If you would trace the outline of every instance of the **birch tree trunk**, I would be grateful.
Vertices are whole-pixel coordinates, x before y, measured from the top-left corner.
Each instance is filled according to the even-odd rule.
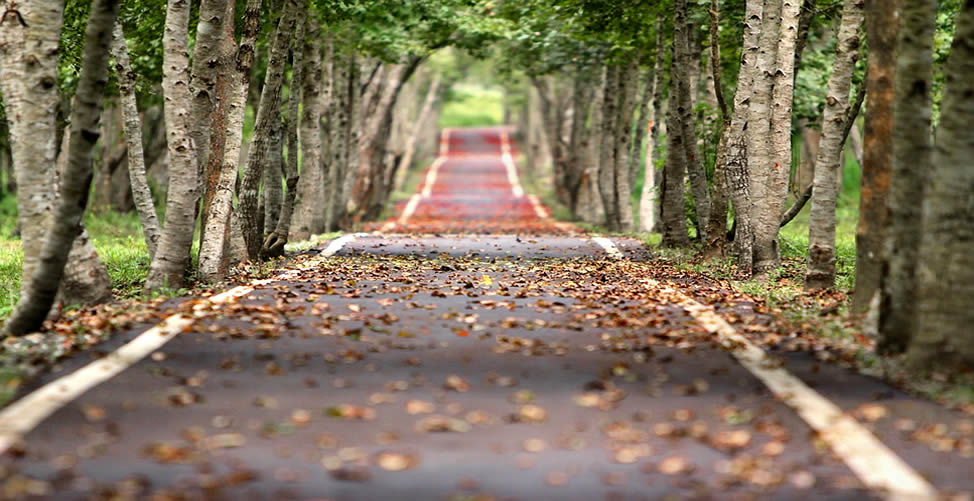
[[[727,176],[726,169],[731,120],[724,95],[722,80],[719,35],[719,0],[711,0],[710,53],[710,73],[708,77],[708,99],[713,99],[712,106],[719,111],[720,131],[720,138],[716,149],[713,182],[713,195],[711,199],[711,212],[705,232],[704,247],[706,252],[712,255],[724,255],[727,229],[728,201]]]
[[[143,147],[142,126],[137,107],[135,88],[136,75],[132,70],[121,23],[116,23],[113,34],[112,55],[118,80],[120,104],[124,122],[124,132],[127,148],[129,177],[133,196],[142,227],[145,241],[151,258],[155,255],[158,242],[161,237],[155,206],[147,180]]]
[[[266,257],[276,257],[282,255],[290,232],[291,219],[293,215],[299,179],[298,150],[298,131],[299,109],[302,98],[301,92],[304,84],[304,64],[307,20],[299,20],[297,30],[292,49],[292,75],[289,88],[287,122],[285,124],[285,137],[287,144],[287,158],[284,167],[286,194],[281,212],[275,226],[271,230],[262,247],[262,254]]]
[[[675,24],[671,46],[672,50],[672,59],[668,109],[667,114],[667,145],[663,176],[662,209],[662,245],[666,247],[677,247],[689,245],[684,204],[684,180],[687,162],[686,155],[687,149],[684,143],[686,139],[683,135],[681,102],[679,86],[687,87],[689,78],[687,68],[679,63],[682,50],[679,46],[686,43],[685,0],[679,5],[674,5]]]
[[[643,185],[640,192],[639,205],[639,225],[638,230],[646,232],[651,231],[645,229],[644,217],[653,218],[652,205],[649,205],[648,215],[645,211],[648,201],[648,191],[652,192],[654,188],[653,182],[646,178],[654,174],[652,160],[653,139],[651,135],[651,129],[655,127],[652,103],[654,92],[655,76],[660,70],[656,64],[645,73],[643,94],[640,100],[639,113],[636,125],[636,135],[631,149],[629,170],[631,183],[635,184],[638,175],[641,162],[644,163]],[[643,142],[646,142],[647,152],[645,156],[642,155]],[[646,181],[650,181],[651,186],[647,188]],[[652,220],[648,223],[652,225]]]
[[[695,207],[698,235],[703,242],[705,237],[703,233],[709,221],[710,205],[706,173],[697,148],[694,113],[694,104],[697,94],[700,71],[700,62],[690,54],[698,54],[700,50],[693,50],[698,44],[692,39],[687,21],[689,10],[686,0],[674,0],[674,65],[688,70],[680,70],[688,76],[675,82],[672,88],[677,94],[677,107],[680,118],[676,125],[681,126],[682,145],[685,150],[684,161],[689,178]]]
[[[321,118],[323,106],[322,87],[327,84],[323,77],[322,67],[321,30],[318,20],[313,16],[308,16],[308,33],[303,50],[306,60],[302,85],[302,114],[300,126],[300,138],[302,157],[300,176],[297,185],[294,213],[289,238],[293,240],[304,240],[315,234],[323,232],[325,214],[320,204],[323,199],[323,172],[321,130]]]
[[[99,123],[103,96],[107,79],[109,46],[118,9],[118,0],[94,0],[85,34],[85,45],[77,89],[72,105],[70,146],[66,152],[67,164],[60,181],[61,193],[54,219],[49,228],[41,252],[40,261],[21,295],[21,299],[4,326],[5,333],[13,335],[24,335],[40,328],[55,301],[73,243],[82,232],[82,219],[86,209],[93,176],[92,167],[92,149],[100,136]]]
[[[632,205],[631,170],[629,160],[631,152],[633,129],[633,120],[636,104],[639,80],[639,66],[637,60],[633,59],[620,73],[618,91],[618,115],[615,134],[614,173],[614,183],[617,220],[617,231],[632,231],[634,226]]]
[[[262,187],[260,195],[260,204],[263,208],[263,218],[259,224],[258,232],[262,237],[275,228],[280,216],[283,202],[282,183],[283,170],[284,126],[279,114],[273,117],[271,125],[267,132],[267,151],[264,163],[262,179]]]
[[[432,112],[433,108],[439,92],[442,79],[441,74],[437,72],[434,75],[429,85],[419,113],[406,141],[404,152],[399,162],[398,173],[394,189],[398,189],[402,184],[409,169],[411,168],[420,136],[426,125]]]
[[[361,160],[358,148],[361,143],[362,127],[361,107],[364,103],[358,90],[361,77],[360,69],[355,59],[351,59],[353,63],[350,68],[349,77],[350,85],[347,104],[347,113],[349,117],[346,153],[346,163],[342,167],[342,175],[338,182],[339,195],[337,199],[338,206],[336,211],[338,224],[344,228],[350,228],[352,225],[349,217],[354,209],[351,205],[351,195],[359,174]]]
[[[762,276],[777,264],[774,238],[780,214],[776,214],[774,231],[769,229],[768,213],[778,205],[772,200],[776,191],[769,185],[773,182],[774,167],[772,101],[778,57],[777,51],[780,34],[782,3],[778,1],[767,1],[762,16],[757,72],[753,84],[749,109],[747,154],[752,204],[751,215],[754,234],[753,243],[753,271],[756,276]]]
[[[763,0],[747,0],[745,14],[742,50],[737,88],[735,92],[733,114],[727,136],[727,152],[725,168],[725,181],[734,212],[735,232],[733,246],[737,264],[740,269],[750,271],[753,263],[753,252],[752,197],[750,167],[752,161],[748,156],[748,149],[752,136],[748,133],[755,82],[759,77],[760,41],[763,22]]]
[[[583,147],[583,156],[584,168],[579,190],[578,213],[584,222],[597,223],[604,222],[604,210],[599,183],[601,138],[603,129],[602,124],[604,115],[602,104],[606,90],[604,68],[599,67],[595,75],[596,81],[590,107],[591,122],[585,135],[586,143]]]
[[[198,189],[198,163],[195,156],[196,152],[190,133],[190,119],[192,99],[189,87],[189,66],[187,41],[190,7],[188,0],[168,0],[164,37],[163,86],[170,178],[167,200],[165,223],[157,251],[152,261],[146,284],[147,291],[151,292],[165,288],[178,289],[183,287],[194,234],[196,193]]]
[[[910,344],[915,325],[916,285],[915,272],[917,263],[920,238],[918,230],[922,222],[921,203],[929,173],[924,167],[932,165],[931,112],[931,90],[933,74],[933,53],[937,8],[937,0],[916,0],[903,3],[896,58],[894,123],[893,128],[893,168],[888,202],[889,220],[887,227],[887,270],[882,287],[879,321],[880,340],[877,348],[883,352],[896,353],[904,351]]]
[[[240,43],[236,53],[233,72],[229,77],[225,135],[222,130],[219,135],[223,137],[223,158],[210,157],[209,162],[211,172],[215,172],[217,180],[213,187],[212,201],[204,204],[206,226],[203,230],[199,260],[201,277],[210,282],[224,279],[229,268],[230,241],[233,193],[239,162],[247,95],[249,91],[251,71],[254,62],[256,41],[260,28],[261,0],[248,0],[245,12]]]
[[[923,369],[937,368],[942,370],[969,367],[974,363],[974,312],[974,230],[974,171],[970,163],[974,150],[974,137],[970,130],[974,104],[970,97],[974,92],[974,2],[964,2],[956,18],[956,32],[945,71],[947,81],[936,137],[936,145],[931,164],[916,166],[918,171],[929,173],[930,183],[924,195],[923,208],[923,234],[917,264],[917,320],[906,361],[913,367]]]
[[[869,52],[866,83],[868,97],[864,123],[864,153],[860,194],[859,219],[856,231],[856,281],[851,310],[861,313],[867,310],[880,285],[885,252],[884,247],[893,145],[893,107],[895,96],[896,40],[900,22],[899,13],[901,0],[866,0],[865,5],[866,30]]]
[[[358,92],[358,85],[352,78],[352,69],[355,64],[354,58],[346,54],[336,44],[334,56],[334,66],[333,91],[329,146],[331,159],[326,178],[325,192],[326,196],[325,201],[328,207],[327,218],[327,226],[329,231],[337,230],[342,211],[341,201],[343,181],[349,157],[349,135],[351,123],[350,111],[353,94]]]
[[[822,135],[815,167],[809,224],[809,238],[808,263],[805,281],[805,289],[827,289],[834,286],[836,270],[835,232],[836,228],[836,202],[840,172],[840,164],[846,119],[849,114],[851,82],[859,50],[859,33],[863,18],[863,0],[845,0],[839,28],[833,70],[828,84],[826,103],[822,123]]]
[[[569,206],[574,216],[583,218],[588,217],[581,214],[583,210],[581,201],[585,187],[585,154],[591,139],[587,129],[587,124],[593,91],[593,84],[589,66],[576,65],[575,70],[571,101],[571,125],[569,131],[569,143],[566,162],[566,181]]]
[[[199,19],[193,51],[190,85],[190,92],[192,96],[192,107],[190,119],[190,133],[196,152],[198,167],[201,175],[207,163],[207,157],[210,151],[211,121],[216,104],[218,75],[224,73],[228,62],[221,55],[225,22],[233,24],[233,19],[232,0],[202,0],[199,9]]]
[[[608,65],[606,69],[605,90],[601,104],[602,110],[601,134],[599,150],[599,189],[602,202],[605,212],[605,223],[610,231],[617,231],[619,227],[619,206],[617,202],[618,193],[614,177],[615,171],[615,141],[616,123],[619,117],[618,111],[619,95],[618,97],[619,69],[616,65]]]
[[[272,139],[271,132],[280,122],[280,99],[286,61],[288,44],[294,29],[299,5],[297,0],[286,0],[283,7],[277,27],[272,36],[268,48],[268,61],[260,103],[257,113],[253,140],[248,151],[247,166],[238,195],[241,226],[247,250],[247,258],[255,261],[260,258],[260,252],[263,241],[258,224],[258,203],[259,187],[267,157],[271,153]]]
[[[653,74],[653,93],[649,123],[650,130],[646,153],[646,169],[644,173],[644,182],[640,200],[640,212],[641,230],[647,232],[655,231],[659,215],[658,211],[659,199],[656,180],[657,176],[656,166],[659,153],[657,148],[660,130],[660,126],[657,122],[662,116],[663,94],[665,83],[665,35],[662,17],[657,24],[656,51]]]

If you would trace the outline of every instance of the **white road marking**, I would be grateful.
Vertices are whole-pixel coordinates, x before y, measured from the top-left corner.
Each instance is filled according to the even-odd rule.
[[[347,244],[353,241],[357,238],[365,234],[356,233],[354,234],[348,234],[332,241],[320,254],[322,257],[331,257],[337,253]]]
[[[432,188],[435,183],[439,168],[446,162],[447,158],[446,156],[441,156],[436,159],[428,170],[421,193],[423,198],[431,198]]]
[[[61,408],[96,386],[110,379],[141,360],[187,329],[195,322],[195,318],[179,313],[168,317],[155,326],[145,331],[112,353],[73,372],[49,383],[7,406],[0,414],[0,454],[4,453],[44,420]],[[224,304],[253,292],[254,288],[280,280],[291,279],[301,272],[314,266],[318,262],[312,258],[297,269],[286,270],[272,278],[255,281],[248,285],[242,285],[208,298],[194,306],[194,311],[201,311],[212,305]],[[331,242],[321,256],[331,256],[346,244],[362,234],[353,234],[344,236]]]
[[[540,202],[539,198],[535,195],[528,195],[529,202],[530,201],[537,216],[542,219],[548,219],[550,216],[550,214]]]
[[[512,156],[507,129],[500,131],[501,141],[502,161],[506,169],[508,180],[512,188],[512,192],[515,197],[520,198],[524,196],[524,190],[520,183],[515,163]]]
[[[448,156],[449,152],[449,136],[451,132],[451,129],[447,128],[442,131],[440,141],[440,146],[439,155],[443,157]]]
[[[414,194],[410,199],[405,208],[398,221],[400,225],[405,225],[410,217],[412,216],[416,209],[419,203],[421,198],[419,194]]]
[[[788,372],[751,340],[739,333],[709,306],[703,305],[677,289],[666,288],[659,291],[673,296],[676,302],[710,332],[717,335],[722,345],[748,370],[768,387],[776,397],[795,411],[846,464],[866,486],[884,494],[886,499],[899,501],[936,499],[938,495],[936,489],[860,423],[802,381]],[[602,236],[591,239],[602,246],[611,257],[621,259],[622,254],[612,241]],[[661,285],[652,279],[644,279],[645,286],[657,288]]]

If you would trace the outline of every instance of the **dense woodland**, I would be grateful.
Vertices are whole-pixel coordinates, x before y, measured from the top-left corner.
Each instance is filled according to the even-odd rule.
[[[0,29],[0,198],[16,198],[16,235],[23,250],[19,300],[3,327],[12,336],[37,331],[55,304],[90,304],[112,298],[112,282],[83,223],[86,208],[137,213],[150,259],[144,290],[159,293],[225,280],[238,264],[281,257],[286,244],[328,232],[353,230],[379,218],[412,169],[422,169],[436,140],[438,116],[459,82],[483,73],[504,92],[504,122],[516,124],[529,171],[541,173],[570,217],[615,232],[659,233],[663,247],[689,247],[706,256],[729,256],[744,275],[759,281],[771,280],[781,263],[779,232],[808,204],[807,289],[836,288],[836,235],[845,164],[862,169],[854,195],[857,205],[854,311],[876,315],[881,353],[904,356],[913,368],[969,367],[974,361],[974,170],[969,162],[974,156],[974,1],[947,0],[662,0],[655,2],[588,0],[349,0],[124,0],[23,0],[8,3]]]

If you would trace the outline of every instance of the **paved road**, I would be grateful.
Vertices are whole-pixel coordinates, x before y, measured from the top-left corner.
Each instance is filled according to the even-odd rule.
[[[770,319],[745,299],[728,304],[724,284],[659,266],[638,242],[624,239],[596,240],[550,221],[544,208],[520,192],[504,152],[509,152],[503,129],[449,130],[442,153],[411,203],[379,233],[350,236],[324,249],[329,256],[303,255],[291,273],[218,300],[191,300],[177,307],[179,333],[119,374],[57,407],[0,460],[0,499],[248,499],[423,500],[526,499],[928,499],[911,490],[910,474],[947,495],[974,490],[971,418],[910,397],[883,384],[783,346],[803,339],[798,332],[777,346],[759,342]],[[710,305],[738,331],[778,354],[782,367],[744,367],[741,352],[716,335]],[[772,389],[783,373],[796,375],[823,398],[811,411]],[[815,420],[833,403],[882,446],[883,454],[865,457],[858,428]],[[80,384],[69,376],[90,360],[79,356],[32,386]],[[900,489],[898,496],[875,488],[881,482]],[[119,338],[147,340],[135,330]]]

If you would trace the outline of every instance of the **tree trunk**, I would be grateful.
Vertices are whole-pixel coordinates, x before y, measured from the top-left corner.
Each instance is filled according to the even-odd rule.
[[[121,23],[116,23],[114,30],[114,39],[112,47],[112,56],[115,62],[115,68],[119,86],[120,104],[124,122],[124,131],[127,147],[129,177],[137,211],[142,225],[144,238],[151,258],[155,255],[158,242],[161,237],[158,220],[150,188],[146,177],[146,173],[141,120],[138,112],[135,91],[136,76],[131,67]]]
[[[601,104],[602,110],[601,136],[599,150],[599,190],[605,212],[605,223],[610,231],[618,231],[620,227],[619,220],[619,206],[617,202],[618,192],[614,177],[615,171],[615,141],[616,123],[619,119],[618,108],[619,98],[618,93],[619,73],[620,69],[614,65],[608,65],[606,69],[605,90]]]
[[[634,59],[620,71],[618,94],[619,104],[615,136],[614,173],[616,213],[618,214],[617,231],[632,231],[634,226],[632,202],[632,190],[630,182],[631,176],[630,158],[633,132],[633,119],[635,115],[636,100],[639,84],[639,66],[637,61]]]
[[[193,51],[192,65],[190,81],[190,92],[192,96],[192,106],[190,118],[190,135],[195,147],[200,175],[207,164],[207,157],[210,152],[211,125],[213,112],[216,106],[218,75],[227,71],[228,61],[220,54],[224,36],[224,24],[233,22],[232,0],[202,0],[199,7],[197,31]]]
[[[726,169],[730,126],[731,122],[724,95],[722,83],[719,36],[719,0],[712,0],[710,12],[712,19],[710,29],[711,40],[710,49],[710,76],[707,80],[712,87],[712,94],[714,101],[714,106],[719,112],[721,128],[720,139],[716,150],[713,181],[713,193],[710,216],[704,233],[705,237],[704,241],[705,251],[711,255],[724,253],[727,230],[728,197]]]
[[[893,149],[893,107],[895,95],[896,41],[900,22],[899,18],[900,0],[865,0],[866,29],[869,51],[867,76],[865,84],[869,98],[865,115],[862,174],[860,194],[859,219],[856,231],[856,281],[851,310],[860,313],[865,312],[879,289],[885,253],[884,248],[888,210],[887,205]]]
[[[604,221],[604,208],[599,187],[600,155],[603,116],[604,116],[602,104],[606,88],[604,68],[598,67],[595,76],[596,81],[588,109],[590,110],[590,123],[581,145],[583,157],[580,161],[584,164],[582,176],[580,183],[577,212],[582,220],[589,223],[599,223]]]
[[[343,212],[341,202],[343,181],[349,158],[349,139],[351,124],[351,101],[358,90],[357,77],[353,77],[355,62],[355,57],[344,53],[337,43],[335,44],[333,90],[330,118],[331,122],[329,144],[331,161],[327,172],[325,190],[326,196],[325,201],[328,206],[327,225],[329,231],[336,230]]]
[[[679,63],[686,48],[686,0],[679,0],[674,6],[675,21],[672,42],[672,57],[668,112],[667,113],[667,137],[666,160],[664,167],[662,201],[662,245],[668,247],[685,246],[689,244],[686,222],[686,213],[684,207],[684,180],[687,164],[684,128],[681,123],[683,113],[679,87],[687,88],[689,76],[685,66]]]
[[[192,96],[189,89],[189,61],[187,55],[187,35],[190,13],[189,0],[168,0],[165,31],[163,39],[164,56],[163,69],[163,91],[165,98],[165,112],[170,178],[164,228],[156,254],[153,258],[146,284],[147,291],[155,291],[163,288],[178,289],[183,287],[194,234],[196,193],[198,188],[198,165],[195,148],[190,134],[192,105]]]
[[[565,186],[568,192],[568,204],[573,216],[585,219],[590,216],[581,213],[590,207],[581,203],[585,191],[588,187],[585,174],[586,170],[585,156],[591,140],[587,125],[594,87],[590,66],[576,65],[574,74],[571,104],[571,125],[569,131],[569,144],[567,150]]]
[[[688,78],[677,79],[671,87],[677,93],[677,107],[680,118],[677,124],[681,127],[682,145],[685,150],[684,161],[689,178],[694,202],[698,235],[703,242],[706,235],[702,234],[709,221],[710,201],[708,190],[706,172],[698,151],[694,115],[694,104],[697,93],[697,85],[692,83],[699,80],[699,60],[691,56],[700,52],[692,49],[697,45],[695,38],[690,35],[687,20],[689,13],[687,0],[675,0],[674,5],[674,62],[676,67],[689,69]]]
[[[53,222],[48,230],[42,249],[39,263],[21,295],[21,300],[4,326],[5,333],[15,335],[27,334],[40,328],[55,301],[73,243],[82,232],[81,222],[87,205],[92,178],[92,150],[100,135],[99,122],[104,91],[107,80],[109,47],[118,7],[118,0],[94,0],[85,35],[85,45],[77,89],[72,107],[71,120],[72,128],[69,150],[63,153],[67,156],[67,165],[61,176],[61,194]]]
[[[273,155],[272,146],[272,132],[280,122],[280,99],[286,61],[288,44],[295,27],[299,4],[297,0],[286,0],[277,26],[268,45],[268,60],[264,83],[254,129],[254,137],[248,151],[247,166],[238,194],[241,225],[247,250],[247,258],[255,261],[259,259],[263,239],[258,226],[258,201],[259,187],[268,154]]]
[[[224,153],[218,157],[210,154],[208,171],[215,173],[216,181],[212,186],[212,199],[208,204],[204,199],[205,222],[200,249],[200,274],[205,280],[216,281],[224,278],[229,268],[230,242],[233,192],[236,180],[242,140],[242,132],[251,72],[255,57],[255,47],[260,28],[261,0],[248,0],[244,16],[240,45],[236,53],[233,73],[227,77],[229,81],[226,101],[226,133],[221,132]],[[222,116],[218,110],[217,116]]]
[[[292,75],[289,88],[287,120],[285,124],[285,137],[287,144],[287,158],[284,167],[286,194],[277,222],[264,242],[262,249],[263,257],[275,257],[283,255],[284,247],[287,243],[296,199],[299,179],[298,150],[298,134],[299,108],[302,98],[301,92],[304,85],[304,67],[307,20],[299,20],[297,30],[292,49]],[[308,54],[313,59],[317,54]]]
[[[262,238],[272,231],[276,226],[281,212],[283,200],[282,185],[283,168],[284,126],[279,114],[273,116],[273,121],[268,131],[267,150],[263,170],[260,198],[263,209],[263,217],[259,232]]]
[[[754,203],[751,185],[752,176],[750,167],[757,164],[748,154],[751,140],[755,139],[750,132],[750,125],[756,83],[764,78],[760,73],[761,46],[760,42],[763,25],[764,10],[762,0],[747,0],[746,6],[744,31],[738,83],[734,99],[734,109],[727,140],[727,152],[725,170],[725,181],[734,211],[734,224],[736,229],[734,237],[734,252],[739,269],[751,272],[753,264],[753,237],[752,208]],[[762,120],[768,111],[764,102],[765,112],[756,116]],[[753,126],[757,128],[757,120]]]
[[[26,297],[35,268],[40,265],[41,253],[58,199],[56,165],[57,154],[57,129],[56,120],[59,98],[56,84],[58,46],[62,23],[62,3],[30,1],[20,3],[19,12],[29,21],[29,26],[15,25],[12,21],[0,30],[0,90],[3,94],[10,141],[9,161],[15,174],[19,230],[23,251],[21,300]],[[111,292],[106,271],[84,229],[73,244],[62,284],[62,300],[71,304],[86,304],[104,300]]]
[[[436,72],[429,84],[422,106],[407,139],[406,139],[404,152],[399,162],[398,173],[394,189],[398,189],[402,184],[409,169],[411,169],[413,161],[421,134],[430,118],[439,92],[442,79],[441,74]]]
[[[922,369],[936,368],[945,371],[974,366],[974,296],[974,205],[971,200],[974,189],[974,171],[969,162],[974,154],[974,137],[970,130],[974,104],[970,97],[974,92],[974,2],[964,2],[956,18],[956,32],[945,71],[946,83],[932,164],[914,166],[916,170],[929,175],[930,183],[924,195],[923,210],[923,234],[917,265],[916,325],[907,355],[909,366]]]
[[[313,234],[322,233],[324,224],[324,213],[320,204],[323,198],[323,171],[321,135],[321,116],[324,103],[322,97],[322,88],[326,81],[323,77],[322,68],[321,32],[318,20],[310,15],[308,19],[308,35],[305,40],[304,55],[306,62],[302,84],[302,116],[300,126],[300,140],[302,151],[302,158],[300,176],[298,180],[294,213],[289,238],[293,240],[306,240]]]
[[[781,23],[781,1],[767,1],[762,16],[757,72],[752,87],[752,95],[749,103],[748,140],[747,150],[752,204],[751,217],[754,232],[753,247],[753,272],[758,276],[765,275],[777,265],[777,252],[775,248],[775,238],[779,213],[775,217],[775,230],[769,230],[768,215],[776,204],[772,199],[776,190],[769,188],[774,170],[772,103],[775,71],[778,59],[777,54]]]
[[[839,178],[841,174],[840,163],[844,139],[843,135],[850,108],[849,100],[852,76],[859,53],[859,33],[863,18],[863,0],[845,0],[838,33],[833,71],[828,83],[826,104],[822,121],[822,132],[818,157],[815,164],[809,228],[808,264],[805,279],[805,289],[829,289],[835,285],[836,265],[835,237],[836,223],[836,205]]]
[[[931,114],[931,89],[933,74],[933,53],[937,6],[936,0],[919,0],[903,3],[896,60],[896,98],[893,129],[893,169],[888,201],[889,221],[887,228],[887,270],[882,287],[879,325],[880,339],[878,347],[882,352],[897,353],[904,351],[909,345],[914,328],[916,296],[915,270],[917,265],[920,236],[918,231],[922,222],[921,204],[924,196],[924,186],[930,174],[925,167],[932,165]]]
[[[644,163],[643,184],[640,195],[639,209],[640,223],[639,231],[648,233],[655,229],[657,215],[655,209],[657,195],[655,180],[655,153],[658,136],[657,114],[661,105],[665,59],[665,37],[662,17],[657,23],[655,55],[650,79],[647,80],[647,87],[646,94],[651,100],[643,107],[646,111],[645,118],[638,126],[644,130],[648,129],[646,150]]]

